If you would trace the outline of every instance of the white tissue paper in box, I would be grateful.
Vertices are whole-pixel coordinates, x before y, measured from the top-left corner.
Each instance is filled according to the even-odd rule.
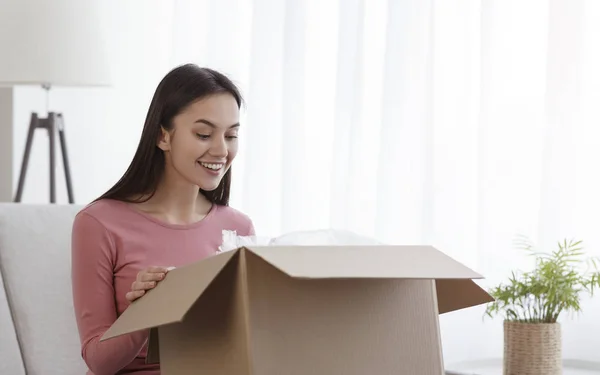
[[[228,230],[222,230],[222,243],[217,252],[222,252],[234,250],[241,247],[248,246],[265,246],[269,244],[270,238],[255,236],[238,236],[236,231]]]
[[[222,244],[219,248],[219,252],[230,251],[245,246],[333,246],[356,245],[382,245],[382,243],[371,238],[359,235],[350,231],[329,229],[327,230],[320,230],[298,231],[292,232],[273,238],[253,236],[238,236],[236,231],[222,230]]]
[[[288,233],[272,239],[270,245],[284,246],[288,245],[311,246],[333,246],[356,245],[382,245],[382,243],[371,238],[359,235],[350,231],[333,229],[329,229],[327,230],[320,230],[300,231]]]

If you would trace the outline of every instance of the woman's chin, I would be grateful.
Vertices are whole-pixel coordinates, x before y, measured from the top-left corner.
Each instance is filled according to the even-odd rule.
[[[213,191],[217,189],[219,185],[218,183],[216,184],[209,184],[204,183],[200,184],[197,184],[200,190],[205,191]]]

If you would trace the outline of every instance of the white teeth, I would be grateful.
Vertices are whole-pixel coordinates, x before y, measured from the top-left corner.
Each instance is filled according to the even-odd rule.
[[[223,165],[221,164],[217,164],[207,163],[201,162],[200,164],[205,167],[213,170],[217,170],[221,169]]]

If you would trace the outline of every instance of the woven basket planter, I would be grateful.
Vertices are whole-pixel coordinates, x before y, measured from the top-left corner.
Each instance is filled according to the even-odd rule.
[[[523,323],[504,321],[504,352],[503,375],[562,375],[562,352],[561,327],[559,323],[541,324]]]

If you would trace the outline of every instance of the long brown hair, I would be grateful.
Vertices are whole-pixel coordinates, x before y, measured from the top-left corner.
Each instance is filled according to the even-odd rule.
[[[157,147],[156,143],[162,128],[169,131],[173,126],[173,118],[193,102],[208,96],[221,93],[230,93],[235,99],[240,108],[243,100],[238,89],[233,82],[224,75],[212,69],[199,67],[193,64],[186,64],[171,70],[160,82],[153,96],[146,118],[140,141],[133,159],[125,173],[117,183],[96,200],[105,199],[112,199],[135,203],[146,201],[153,196],[165,168],[165,159],[163,151]],[[231,178],[231,168],[229,168],[216,189],[211,191],[199,190],[210,202],[220,205],[228,205],[229,201]],[[146,199],[135,199],[134,197],[146,195]]]

